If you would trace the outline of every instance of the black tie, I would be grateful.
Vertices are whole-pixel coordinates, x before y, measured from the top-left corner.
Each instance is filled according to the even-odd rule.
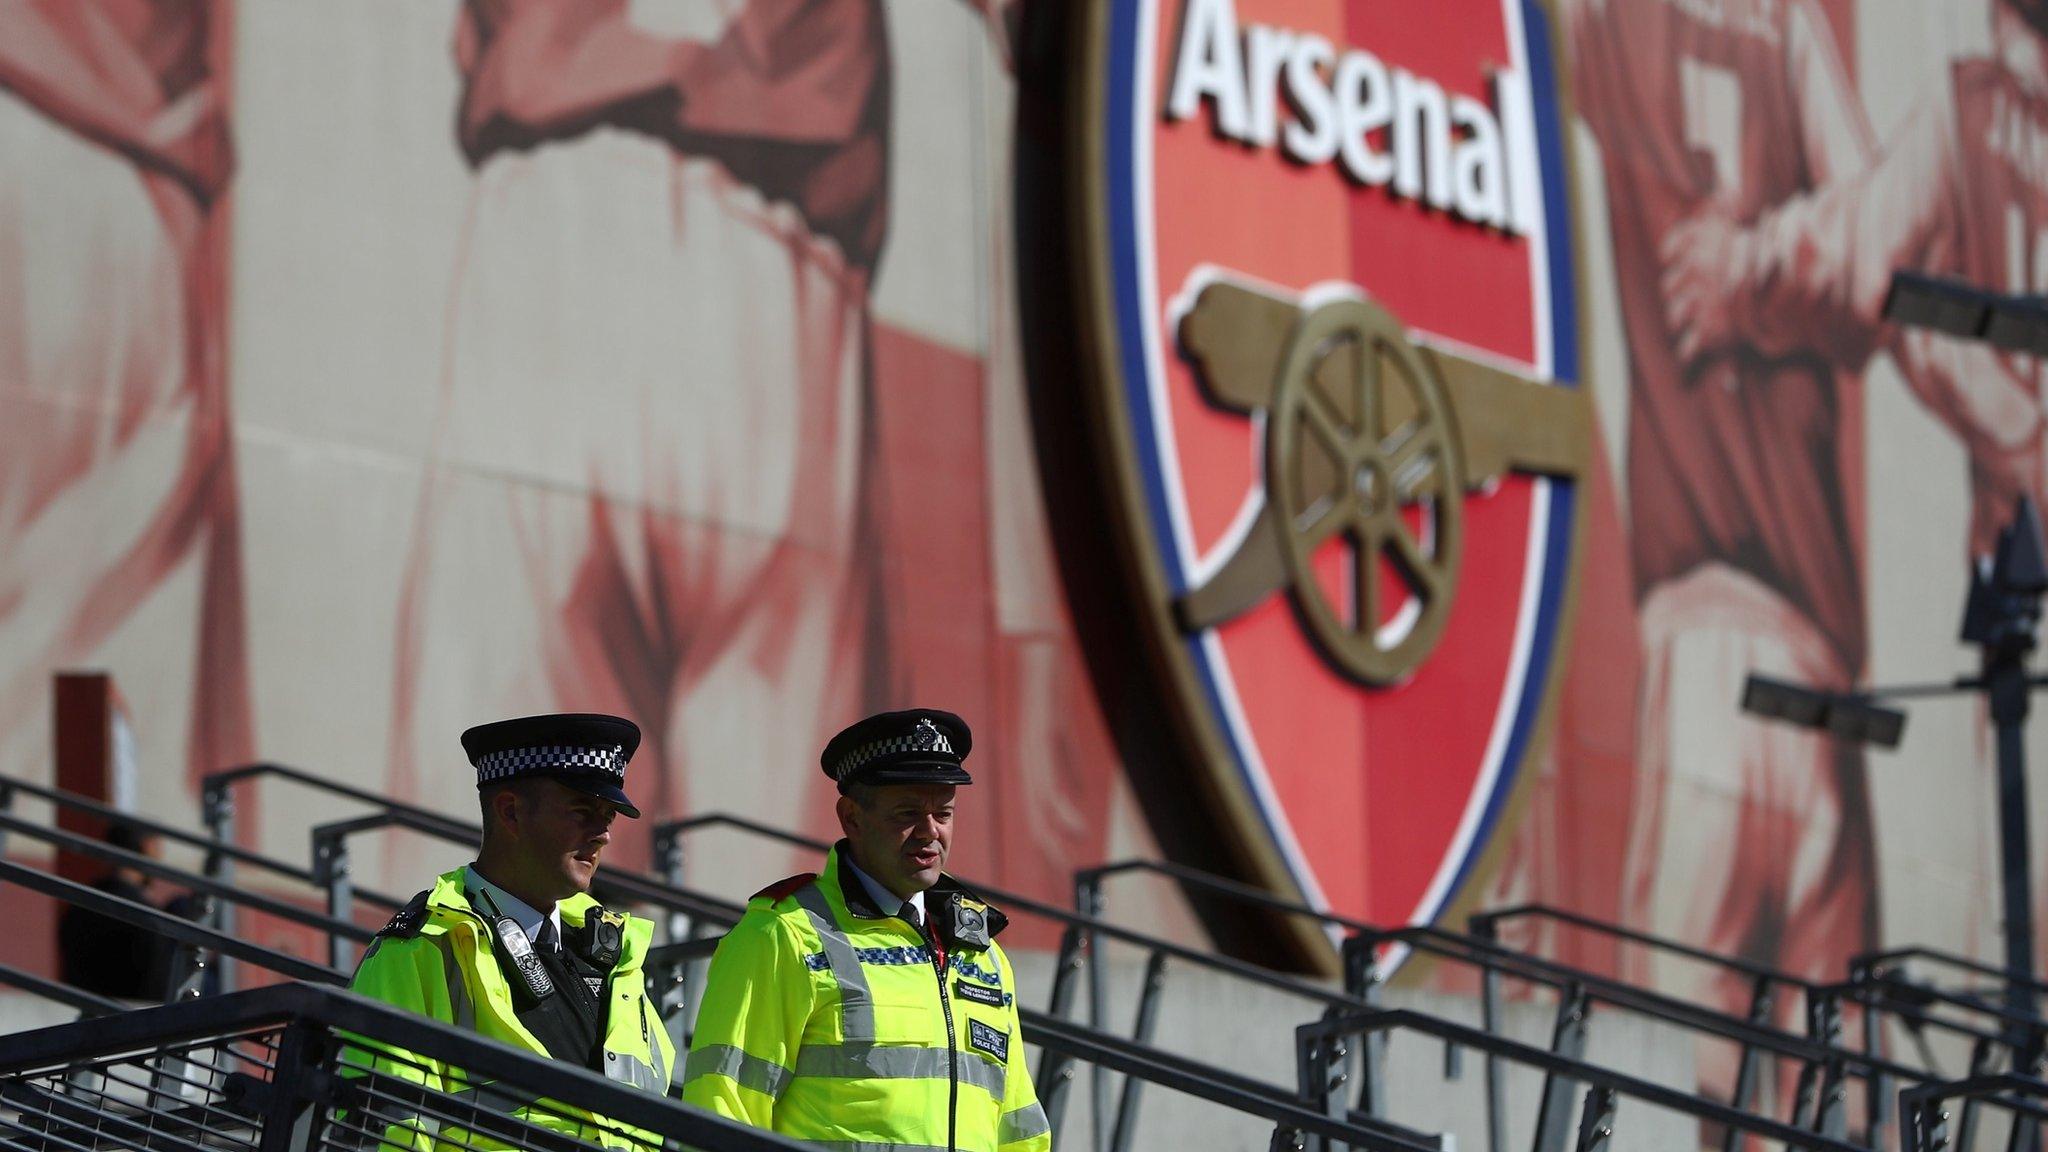
[[[547,959],[553,960],[560,949],[559,936],[552,918],[544,918],[533,939],[533,944],[537,953]]]

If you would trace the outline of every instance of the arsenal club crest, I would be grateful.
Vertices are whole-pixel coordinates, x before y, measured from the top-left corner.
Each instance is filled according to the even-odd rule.
[[[1173,775],[1150,795],[1189,794],[1215,840],[1207,859],[1318,905],[1378,923],[1433,921],[1457,894],[1499,826],[1556,675],[1572,560],[1577,482],[1595,445],[1579,373],[1569,205],[1548,17],[1540,3],[1453,0],[1427,5],[1272,0],[1123,0],[1077,6],[1059,29],[1059,160],[1022,160],[1026,193],[1062,196],[1059,210],[1023,215],[1027,251],[1035,229],[1064,233],[1034,283],[1060,286],[1057,305],[1026,305],[1035,332],[1065,327],[1075,370],[1043,352],[1031,361],[1044,431],[1063,398],[1086,428],[1088,493],[1052,493],[1063,518],[1107,525],[1115,572],[1077,597],[1132,632],[1090,645],[1099,662],[1142,650],[1118,669],[1150,686],[1147,707],[1172,718],[1160,763],[1126,749],[1132,773]],[[1154,823],[1188,822],[1154,804]]]

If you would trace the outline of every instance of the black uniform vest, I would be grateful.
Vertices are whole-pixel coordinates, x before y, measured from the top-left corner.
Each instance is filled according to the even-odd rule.
[[[515,1012],[521,1024],[531,1032],[553,1058],[602,1072],[603,1068],[602,1043],[611,967],[618,959],[617,947],[606,948],[607,941],[594,939],[595,932],[565,931],[562,948],[535,950],[553,985],[552,993],[536,1000],[515,968],[500,957],[515,993]]]

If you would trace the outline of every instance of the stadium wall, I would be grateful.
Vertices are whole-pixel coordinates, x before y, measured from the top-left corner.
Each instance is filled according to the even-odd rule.
[[[823,835],[834,831],[815,751],[848,719],[876,707],[946,706],[974,723],[976,778],[955,869],[1061,902],[1076,866],[1159,851],[1389,922],[1534,898],[1810,972],[1874,943],[1932,939],[1987,958],[1999,954],[1991,749],[1972,702],[1918,704],[1898,750],[1861,752],[1736,716],[1747,670],[1835,686],[1938,679],[1971,667],[1956,639],[1968,568],[2021,494],[2043,495],[2039,365],[1901,336],[1877,322],[1870,284],[1911,266],[2005,290],[2037,290],[2048,195],[2048,31],[2008,0],[1567,0],[1382,9],[1317,0],[1037,6],[1036,0],[653,0],[520,10],[479,3],[107,2],[0,8],[0,772],[47,783],[51,673],[110,670],[130,703],[145,811],[195,823],[199,777],[260,756],[461,815],[473,792],[455,737],[467,725],[523,711],[617,711],[647,731],[631,787],[652,815],[724,810]],[[1085,192],[1141,152],[1160,265],[1231,261],[1166,240],[1212,233],[1278,261],[1235,271],[1302,313],[1347,293],[1389,304],[1417,346],[1585,398],[1591,434],[1571,466],[1470,478],[1442,640],[1375,681],[1314,647],[1308,575],[1238,616],[1161,639],[1138,552],[1161,548],[1115,486],[1143,473],[1105,424],[1100,346],[1123,333],[1092,293],[1128,218]],[[1191,556],[1213,571],[1265,482],[1264,420],[1200,407],[1173,282],[1140,320],[1169,366],[1159,383]],[[270,787],[244,801],[244,833],[264,851],[299,858],[324,801]],[[808,863],[737,839],[692,859],[705,885],[741,894]],[[361,884],[406,891],[438,856],[396,836],[357,864]],[[1359,157],[1285,152],[1318,101],[1357,130]],[[1231,674],[1237,711],[1193,716],[1169,660]],[[1134,102],[1139,147],[1089,123],[1096,79]],[[1430,167],[1498,131],[1506,198],[1486,200],[1488,167]],[[1414,123],[1349,104],[1338,78],[1415,100]],[[1164,897],[1121,910],[1184,935],[1197,924]],[[1270,952],[1260,925],[1209,917],[1229,947]],[[1639,961],[1568,939],[1557,949],[1608,970]],[[1325,216],[1344,218],[1345,261],[1319,264]],[[1471,114],[1422,142],[1437,98]],[[643,865],[646,828],[633,825],[612,851]]]

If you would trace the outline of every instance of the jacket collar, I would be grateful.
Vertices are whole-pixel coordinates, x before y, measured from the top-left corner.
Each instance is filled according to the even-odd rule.
[[[605,911],[595,898],[584,892],[560,901],[555,905],[564,930],[581,930],[593,914],[616,917],[621,922],[622,938],[621,958],[613,971],[626,971],[639,967],[652,941],[653,923],[646,918]],[[426,902],[430,911],[482,921],[488,918],[470,904],[465,889],[466,865],[438,876]]]
[[[963,943],[970,947],[984,947],[981,942],[962,942],[955,933],[957,899],[982,907],[990,941],[1008,924],[1006,915],[957,880],[942,873],[937,883],[923,895],[928,918],[949,948]],[[895,910],[885,911],[877,907],[851,867],[849,842],[842,838],[831,849],[820,882],[851,915],[867,920],[896,919]]]

